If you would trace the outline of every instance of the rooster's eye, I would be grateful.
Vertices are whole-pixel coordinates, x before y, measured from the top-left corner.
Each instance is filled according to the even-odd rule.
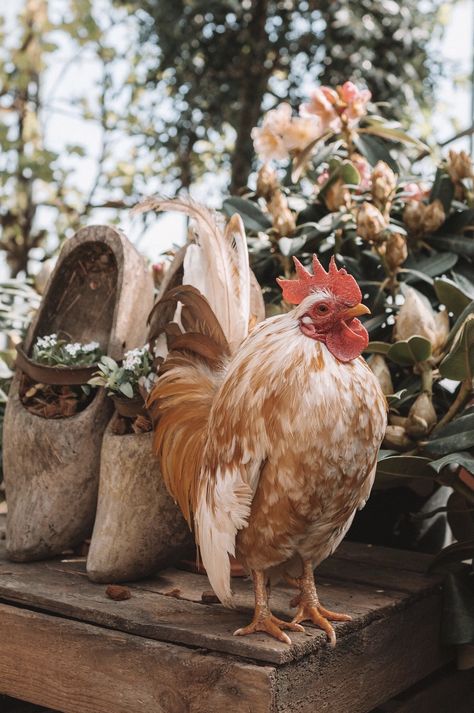
[[[320,304],[316,306],[316,311],[320,314],[326,314],[329,310],[328,306],[325,304]]]

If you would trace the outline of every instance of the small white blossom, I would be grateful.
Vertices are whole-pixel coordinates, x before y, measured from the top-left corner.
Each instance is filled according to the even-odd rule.
[[[98,342],[94,341],[89,343],[82,346],[82,351],[86,353],[89,353],[99,349],[100,346]]]

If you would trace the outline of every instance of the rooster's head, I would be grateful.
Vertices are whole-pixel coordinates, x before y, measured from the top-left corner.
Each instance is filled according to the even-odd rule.
[[[368,344],[368,333],[357,317],[370,313],[369,309],[361,303],[362,294],[353,276],[349,275],[344,268],[338,269],[332,256],[328,272],[320,263],[316,255],[313,255],[313,275],[294,257],[297,276],[295,280],[278,279],[277,281],[283,291],[283,299],[291,304],[298,305],[293,314],[299,322],[302,333],[309,338],[324,342],[331,353],[340,361],[347,362],[357,358]]]

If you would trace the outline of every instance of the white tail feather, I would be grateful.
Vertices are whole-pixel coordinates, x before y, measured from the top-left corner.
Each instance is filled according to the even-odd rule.
[[[235,542],[237,532],[248,524],[253,494],[251,488],[243,479],[238,470],[228,469],[223,471],[219,469],[213,478],[205,470],[201,475],[201,489],[198,499],[198,504],[195,515],[195,524],[196,540],[199,545],[201,557],[213,590],[224,606],[234,607],[230,581],[230,566],[229,555],[235,555]]]
[[[239,215],[233,215],[224,231],[221,217],[216,213],[190,199],[177,198],[171,199],[148,198],[133,209],[134,214],[150,210],[161,211],[176,211],[184,213],[193,219],[196,242],[188,248],[185,258],[183,284],[189,284],[195,287],[206,297],[221,325],[232,351],[236,349],[247,335],[250,316],[250,273],[246,240],[244,227]]]

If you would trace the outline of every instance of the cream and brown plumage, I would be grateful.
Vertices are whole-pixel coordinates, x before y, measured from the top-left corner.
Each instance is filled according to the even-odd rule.
[[[214,284],[205,299],[195,287],[181,286],[170,290],[159,308],[179,306],[179,329],[168,329],[169,353],[149,403],[155,423],[155,445],[166,484],[192,527],[213,589],[223,604],[232,606],[229,555],[234,555],[253,576],[256,604],[253,621],[235,634],[264,631],[287,643],[291,641],[283,629],[302,631],[300,621],[309,620],[326,631],[331,644],[336,640],[331,621],[351,618],[325,609],[318,600],[312,569],[334,551],[349,528],[356,510],[365,504],[373,484],[377,454],[386,424],[386,403],[377,380],[360,355],[367,344],[367,333],[357,317],[366,312],[357,283],[344,269],[338,270],[333,258],[327,273],[314,255],[312,275],[295,259],[298,279],[279,281],[286,301],[297,306],[290,312],[262,321],[245,336],[252,319],[249,296],[249,272],[239,273],[241,263],[231,253],[237,250],[242,262],[243,244],[236,248],[235,221],[227,233],[213,224],[213,246],[219,250],[218,264],[227,259],[230,269],[217,290]],[[298,589],[297,612],[292,622],[284,622],[271,615],[266,584],[274,573],[286,576]],[[209,240],[209,227],[198,221],[198,245]],[[212,258],[206,275],[212,279]],[[237,226],[240,242],[243,228]]]

